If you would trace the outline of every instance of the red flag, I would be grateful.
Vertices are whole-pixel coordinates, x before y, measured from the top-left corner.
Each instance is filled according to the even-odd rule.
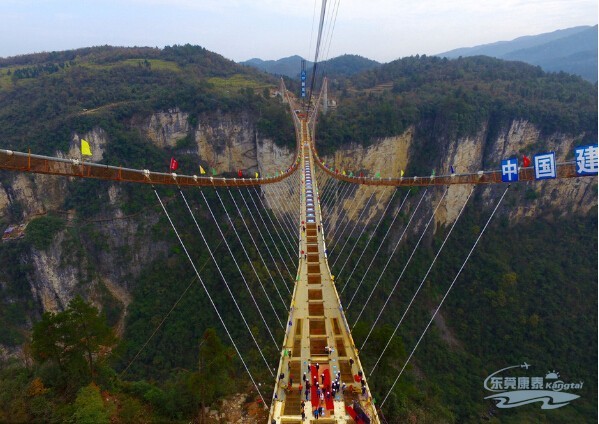
[[[363,178],[364,176],[363,172],[360,172],[360,178]]]
[[[173,157],[171,157],[170,166],[170,171],[173,172],[178,169],[178,164],[177,160]]]
[[[523,166],[525,167],[529,167],[531,164],[531,162],[529,158],[525,155],[523,155]]]
[[[238,170],[238,177],[241,177],[239,178],[243,177],[242,170]]]

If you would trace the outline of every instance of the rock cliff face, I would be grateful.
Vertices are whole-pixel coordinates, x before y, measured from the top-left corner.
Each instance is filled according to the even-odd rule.
[[[31,175],[15,173],[7,175],[0,184],[0,218],[12,224],[25,223],[49,212],[58,213],[66,219],[66,228],[55,236],[49,248],[42,250],[32,248],[22,260],[31,265],[28,281],[32,295],[42,311],[58,311],[64,309],[72,297],[79,293],[101,306],[98,294],[99,284],[108,289],[116,299],[126,307],[130,280],[136,278],[145,267],[161,255],[166,254],[168,247],[164,242],[150,242],[152,228],[161,217],[156,210],[128,216],[118,207],[128,200],[120,184],[106,184],[105,191],[107,201],[106,210],[96,217],[77,216],[74,211],[65,211],[65,202],[71,184],[76,184],[81,180],[42,175]],[[242,169],[249,172],[272,173],[292,164],[295,152],[278,146],[270,139],[262,138],[257,134],[252,117],[246,114],[232,115],[217,113],[200,116],[196,127],[190,127],[188,114],[176,108],[131,120],[131,125],[142,133],[149,142],[160,148],[177,149],[179,155],[195,154],[202,164],[215,169],[218,174]],[[56,152],[59,157],[80,158],[80,140],[84,139],[89,142],[93,155],[84,159],[91,162],[101,162],[110,143],[114,142],[103,128],[97,127],[85,134],[73,133],[68,152]],[[190,136],[193,143],[178,147],[178,142]],[[17,204],[20,217],[13,217],[10,211]]]
[[[161,148],[170,147],[176,147],[177,142],[187,136],[189,131],[188,114],[180,111],[178,107],[167,111],[158,112],[150,116],[146,121],[144,127],[147,136],[156,146]]]
[[[152,227],[157,224],[160,216],[155,210],[128,216],[119,207],[128,200],[120,184],[105,185],[106,210],[98,217],[82,217],[63,209],[70,187],[79,181],[43,175],[15,174],[7,174],[0,184],[0,217],[12,224],[26,222],[46,212],[60,212],[66,219],[67,227],[55,236],[50,247],[43,251],[32,248],[22,260],[30,264],[29,283],[32,295],[44,312],[62,310],[76,293],[80,293],[92,300],[98,300],[97,289],[102,284],[127,308],[129,280],[138,276],[146,266],[169,250],[166,242],[151,242]],[[294,159],[295,151],[282,148],[258,134],[252,117],[246,114],[230,115],[216,112],[198,117],[196,126],[191,128],[188,114],[176,109],[133,120],[132,125],[152,143],[161,148],[175,149],[178,155],[195,155],[201,163],[221,173],[243,169],[247,172],[273,173],[287,167]],[[476,136],[447,141],[442,145],[441,154],[431,158],[431,166],[440,174],[453,165],[459,174],[497,166],[501,158],[554,150],[559,161],[571,159],[573,147],[583,142],[580,137],[569,137],[559,134],[544,136],[530,122],[514,121],[491,141],[487,139],[487,129],[483,128]],[[597,204],[594,178],[522,184],[514,196],[521,198],[501,212],[513,222],[526,218],[546,215],[585,214]],[[341,169],[380,171],[383,177],[398,175],[409,166],[418,142],[415,128],[411,128],[397,137],[386,138],[368,147],[350,144],[324,160]],[[374,223],[373,219],[383,211],[393,190],[360,186],[352,188],[352,193],[332,215],[330,227],[332,232],[342,217]],[[81,137],[91,144],[93,156],[85,159],[94,162],[102,161],[107,147],[113,141],[101,127],[84,134],[73,134],[69,151],[63,156],[78,158]],[[453,223],[471,188],[452,186],[437,211],[435,221],[437,226]],[[500,187],[487,187],[481,195],[484,202],[492,204]],[[429,208],[439,200],[443,190],[432,190],[426,200]],[[269,201],[269,190],[265,190],[268,203],[283,211],[281,203]],[[15,205],[19,205],[20,222],[15,222]],[[415,207],[415,198],[405,206],[407,212]],[[371,199],[365,212],[359,215],[360,207]],[[424,225],[425,219],[421,218],[415,225],[416,230]],[[524,200],[532,191],[534,200]],[[353,226],[347,226],[346,237]],[[182,146],[179,141],[186,138]]]
[[[487,140],[487,128],[482,128],[476,136],[449,140],[441,147],[441,155],[430,159],[430,166],[439,174],[448,174],[450,166],[454,166],[457,173],[468,173],[486,169],[497,168],[501,159],[511,157],[520,157],[524,154],[531,155],[537,152],[555,151],[557,162],[572,160],[574,147],[584,143],[581,137],[570,137],[560,134],[542,136],[539,130],[532,124],[526,121],[515,120],[494,139]],[[591,178],[536,182],[516,185],[519,198],[514,207],[503,208],[502,213],[508,216],[510,222],[514,223],[525,218],[557,214],[584,214],[597,205],[596,191],[593,187],[596,181]],[[371,172],[381,172],[381,177],[396,176],[410,163],[417,143],[414,129],[410,128],[400,136],[383,139],[368,147],[349,145],[336,152],[334,156],[323,158],[327,163],[334,163],[338,169],[366,169]],[[437,225],[447,225],[452,223],[456,218],[471,189],[466,186],[450,186],[447,194],[437,211],[435,219]],[[349,213],[350,207],[363,197],[364,188],[360,188],[355,194],[346,200],[343,208]],[[491,202],[499,187],[489,187],[484,189],[483,198]],[[428,203],[430,207],[440,199],[442,190],[435,190],[435,194]],[[523,201],[527,192],[533,192],[534,201]]]

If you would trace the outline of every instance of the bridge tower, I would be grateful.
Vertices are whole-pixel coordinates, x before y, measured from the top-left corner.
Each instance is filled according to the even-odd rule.
[[[299,129],[301,143],[300,164],[302,187],[301,195],[300,250],[299,266],[289,314],[268,423],[301,423],[301,400],[305,401],[305,422],[332,423],[380,423],[353,339],[329,268],[319,200],[319,191],[313,171],[314,161],[307,121],[293,116]],[[314,409],[323,406],[323,413],[317,421],[314,416]],[[324,391],[324,401],[317,395],[317,382],[320,389]],[[333,384],[338,378],[339,388],[333,397]],[[307,380],[311,386],[306,397]]]
[[[286,90],[283,78],[280,78],[279,93],[280,97],[281,95],[282,103],[287,103],[287,100],[285,94],[285,90]]]
[[[328,109],[328,81],[327,77],[323,77],[323,83],[322,104],[322,108],[323,114],[326,114]]]

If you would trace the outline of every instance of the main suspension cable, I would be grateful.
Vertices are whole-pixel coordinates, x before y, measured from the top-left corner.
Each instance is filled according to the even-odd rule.
[[[446,292],[439,305],[436,309],[426,327],[422,333],[419,339],[406,360],[403,366],[384,399],[380,405],[381,409],[388,397],[395,386],[420,343],[437,314],[461,273],[485,231],[495,214],[503,200],[510,186],[508,185],[500,199],[475,242],[463,263],[455,277]]]

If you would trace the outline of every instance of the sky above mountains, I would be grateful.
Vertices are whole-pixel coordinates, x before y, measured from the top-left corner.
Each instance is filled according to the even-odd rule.
[[[322,0],[7,0],[0,0],[2,11],[0,15],[0,57],[45,51],[60,50],[106,44],[120,46],[162,46],[176,44],[198,44],[237,62],[251,58],[275,59],[296,54],[313,59],[316,29]],[[331,12],[339,5],[336,18],[327,19],[329,29],[335,21],[332,41],[321,48],[321,58],[334,57],[346,53],[358,54],[381,62],[415,54],[434,54],[456,48],[477,45],[581,25],[597,24],[598,0],[352,0],[328,0],[328,7]]]

